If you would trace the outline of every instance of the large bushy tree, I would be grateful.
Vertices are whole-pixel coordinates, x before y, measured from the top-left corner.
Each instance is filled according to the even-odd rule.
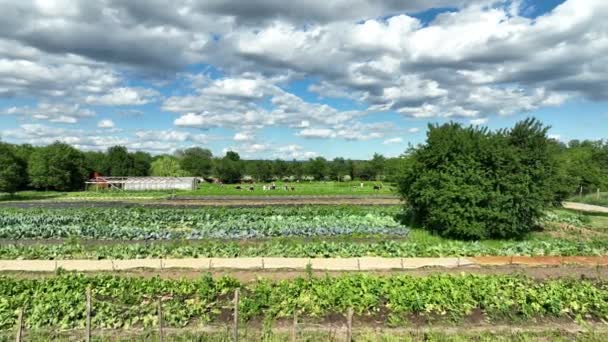
[[[198,147],[192,147],[194,148],[189,148],[180,153],[180,162],[181,168],[193,176],[202,177],[207,177],[211,173],[213,165],[212,162],[212,153],[209,149],[205,149]]]
[[[45,147],[37,149],[31,154],[28,163],[28,172],[30,183],[34,188],[58,190],[63,191],[77,190],[82,189],[87,178],[87,172],[85,166],[85,159],[83,153],[66,143],[56,142]]]
[[[240,159],[238,153],[232,151],[228,151],[224,157],[215,161],[215,172],[217,176],[221,180],[226,183],[236,183],[240,181],[243,175],[243,164]]]
[[[190,175],[186,171],[181,168],[179,161],[175,157],[169,156],[162,156],[151,163],[151,175],[161,177],[184,177]]]
[[[9,145],[0,143],[0,193],[4,192],[13,195],[26,181],[26,174],[25,163],[17,156]]]
[[[445,236],[468,239],[501,238],[512,238],[522,236],[532,229],[547,207],[555,201],[555,188],[559,172],[555,157],[551,150],[551,143],[547,136],[547,129],[533,118],[517,123],[512,129],[492,132],[486,128],[464,127],[455,123],[429,126],[426,143],[411,152],[411,163],[399,184],[400,192],[411,210],[413,221],[425,228]]]
[[[129,154],[127,148],[123,146],[113,146],[107,150],[105,159],[106,165],[105,169],[109,176],[128,176],[133,167],[133,162],[132,158]]]

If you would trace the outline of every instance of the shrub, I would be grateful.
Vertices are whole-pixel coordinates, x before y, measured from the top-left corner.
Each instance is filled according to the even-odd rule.
[[[551,143],[546,135],[548,129],[532,118],[518,123],[513,129],[491,132],[487,128],[465,127],[455,123],[429,126],[426,143],[411,151],[411,165],[399,182],[400,193],[410,208],[414,222],[427,229],[445,236],[467,239],[502,238],[520,237],[530,231],[548,206],[555,200],[555,190],[558,168],[550,148]]]

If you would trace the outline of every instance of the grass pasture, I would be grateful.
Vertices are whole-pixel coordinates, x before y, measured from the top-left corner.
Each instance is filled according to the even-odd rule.
[[[372,181],[360,182],[339,182],[335,181],[315,182],[302,181],[298,182],[275,182],[277,190],[263,190],[264,185],[269,186],[271,183],[240,184],[226,184],[222,185],[206,183],[200,185],[198,189],[193,191],[178,190],[148,191],[97,190],[69,192],[47,191],[23,191],[11,196],[7,194],[0,193],[0,201],[50,201],[73,200],[151,200],[168,198],[173,196],[184,197],[195,197],[199,196],[224,197],[241,196],[254,197],[295,196],[352,196],[359,197],[382,196],[396,196],[393,184]],[[374,190],[375,185],[381,186],[380,190]],[[254,187],[253,191],[248,190],[250,186]],[[289,190],[283,189],[287,185]],[[241,186],[241,191],[236,187]],[[290,187],[294,187],[293,192]]]

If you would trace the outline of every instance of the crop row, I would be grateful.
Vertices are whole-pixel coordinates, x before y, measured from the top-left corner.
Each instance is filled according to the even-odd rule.
[[[482,313],[489,319],[497,318],[566,317],[581,319],[608,319],[608,284],[581,280],[550,280],[539,282],[520,276],[438,275],[423,277],[401,276],[383,277],[366,274],[355,274],[336,277],[313,278],[309,277],[275,282],[261,279],[249,284],[241,284],[236,279],[226,277],[215,280],[209,275],[194,279],[171,279],[124,277],[108,275],[86,276],[79,274],[63,274],[53,277],[29,279],[0,276],[0,329],[14,326],[18,309],[23,308],[27,314],[26,327],[52,327],[64,329],[83,327],[85,322],[85,290],[90,284],[93,295],[93,326],[103,328],[149,327],[157,324],[156,311],[158,298],[162,299],[165,322],[168,326],[179,327],[219,320],[225,307],[229,308],[233,290],[241,287],[240,316],[244,321],[256,318],[274,319],[291,317],[296,309],[301,317],[323,318],[353,308],[356,315],[376,317],[381,312],[386,313],[388,320],[394,322],[413,314],[434,318],[460,319],[477,311]]]
[[[408,229],[395,219],[396,208],[372,208],[340,207],[334,208],[310,207],[286,208],[285,207],[252,209],[242,208],[233,209],[217,208],[193,209],[156,209],[152,208],[90,209],[0,209],[0,238],[9,239],[37,238],[42,239],[50,239],[74,237],[100,239],[149,240],[178,239],[207,239],[256,238],[286,236],[300,236],[304,237],[346,235],[407,235]]]
[[[422,243],[399,240],[372,242],[342,241],[309,241],[305,242],[274,239],[267,241],[243,244],[236,242],[217,241],[199,242],[180,241],[168,243],[133,243],[86,244],[76,243],[54,244],[6,244],[0,246],[0,259],[129,259],[154,258],[234,257],[361,257],[368,256],[391,257],[494,256],[519,256],[597,256],[608,255],[608,241],[578,242],[564,240],[542,241],[507,241],[487,245],[482,243],[457,241],[441,243]]]

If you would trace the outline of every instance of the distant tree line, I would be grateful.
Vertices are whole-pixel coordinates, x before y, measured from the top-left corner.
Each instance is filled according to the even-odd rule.
[[[417,151],[424,151],[426,144],[411,148],[398,158],[388,158],[376,153],[370,160],[356,160],[341,158],[330,160],[320,157],[304,160],[242,160],[237,152],[229,151],[223,156],[214,156],[209,149],[195,147],[179,150],[172,154],[154,155],[139,151],[129,151],[123,146],[113,146],[104,151],[81,151],[67,144],[59,142],[40,147],[24,144],[19,145],[0,142],[0,192],[13,192],[26,189],[34,189],[67,191],[84,189],[84,183],[95,171],[107,176],[192,176],[218,179],[225,183],[235,183],[247,178],[257,182],[285,179],[300,180],[372,180],[394,182],[403,178],[415,163]],[[573,140],[565,144],[544,136],[541,140],[546,146],[546,152],[554,162],[557,177],[555,190],[559,198],[584,191],[583,193],[594,192],[598,189],[608,189],[608,141],[583,141]],[[470,127],[455,142],[447,138],[438,150],[453,151],[439,158],[449,161],[455,150],[459,151],[467,147],[485,162],[484,156],[491,156],[489,151],[484,150],[486,136],[494,134],[486,130]],[[429,139],[448,132],[450,126],[454,130],[466,128],[454,124],[440,129],[431,125],[427,134]],[[521,167],[539,167],[535,161],[539,156],[530,155],[530,164]],[[420,178],[422,174],[414,173],[413,177]]]
[[[388,158],[376,153],[371,160],[355,160],[340,158],[329,160],[319,157],[304,161],[294,160],[242,160],[237,152],[229,151],[223,156],[215,157],[209,149],[194,147],[177,151],[170,155],[152,155],[142,151],[130,152],[123,146],[115,146],[108,148],[105,152],[95,151],[81,151],[67,144],[59,142],[40,147],[24,144],[19,145],[0,142],[0,192],[13,193],[20,190],[30,189],[68,191],[84,189],[84,182],[95,172],[108,176],[187,176],[215,178],[225,183],[237,183],[246,178],[258,182],[286,179],[295,180],[390,180],[398,175],[405,162],[404,158]]]

